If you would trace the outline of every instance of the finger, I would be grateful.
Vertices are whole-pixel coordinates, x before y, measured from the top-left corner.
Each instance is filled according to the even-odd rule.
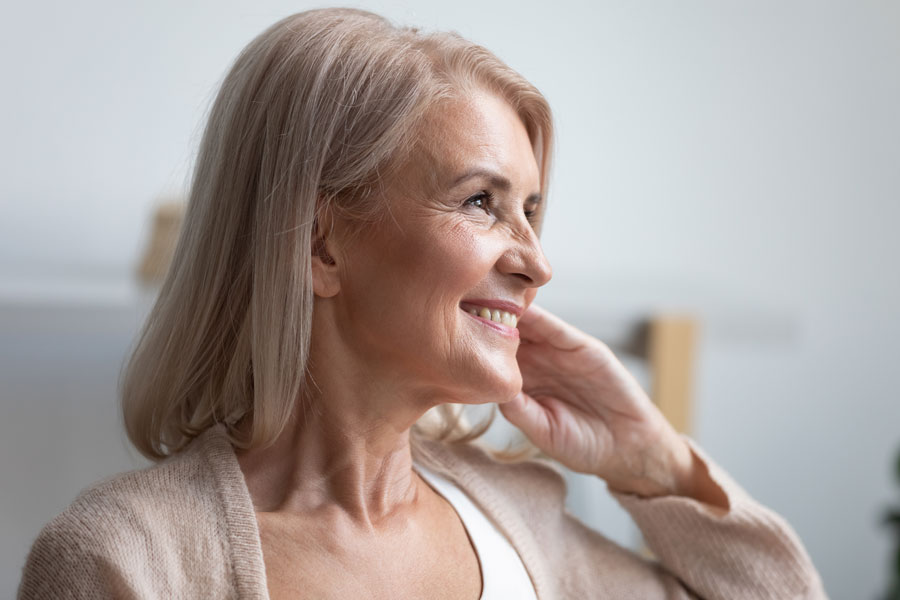
[[[570,350],[575,349],[585,344],[587,335],[546,310],[533,303],[519,319],[517,325],[522,341],[534,343],[546,343],[563,350]]]
[[[549,439],[550,423],[546,410],[542,407],[532,398],[522,391],[511,400],[498,405],[501,412],[508,421],[519,429],[533,442],[540,447]]]

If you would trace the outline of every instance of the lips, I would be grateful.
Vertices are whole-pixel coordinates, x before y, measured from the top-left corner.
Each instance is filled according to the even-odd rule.
[[[459,304],[464,305],[470,305],[489,308],[508,312],[520,318],[524,311],[524,307],[513,301],[501,299],[481,298],[466,298]]]
[[[474,303],[466,303],[461,303],[461,308],[468,313],[496,323],[500,323],[514,328],[517,324],[517,317],[514,313],[496,308],[492,308]]]
[[[461,310],[471,318],[507,337],[515,339],[519,339],[519,332],[516,328],[518,317],[523,312],[522,308],[513,303],[502,301],[468,300],[460,303]]]

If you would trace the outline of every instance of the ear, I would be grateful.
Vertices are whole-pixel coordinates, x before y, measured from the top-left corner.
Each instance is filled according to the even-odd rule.
[[[335,243],[333,224],[329,211],[320,211],[314,220],[311,245],[311,267],[314,292],[316,296],[326,298],[335,296],[340,290],[339,268],[333,256]]]

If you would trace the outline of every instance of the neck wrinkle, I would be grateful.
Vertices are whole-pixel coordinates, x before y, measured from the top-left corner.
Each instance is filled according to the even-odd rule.
[[[267,448],[239,452],[238,458],[257,512],[280,512],[302,514],[317,512],[342,513],[352,522],[367,530],[374,530],[393,516],[417,505],[423,483],[413,467],[409,428],[379,419],[366,420],[348,407],[340,410],[308,411],[305,419],[292,419],[275,443]],[[330,405],[319,398],[319,407]]]

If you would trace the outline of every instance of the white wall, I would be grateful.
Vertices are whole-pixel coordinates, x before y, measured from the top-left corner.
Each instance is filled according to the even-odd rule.
[[[870,598],[885,585],[889,539],[876,523],[881,509],[900,498],[890,479],[891,457],[900,447],[900,371],[893,366],[900,329],[900,279],[898,275],[900,199],[900,3],[870,0],[825,1],[532,3],[461,0],[453,3],[373,2],[362,5],[408,23],[459,31],[491,48],[545,91],[557,115],[558,151],[544,244],[556,276],[543,295],[548,306],[684,307],[707,318],[698,372],[696,438],[756,497],[788,518],[806,543],[833,598]],[[68,280],[124,277],[137,261],[151,208],[158,197],[180,192],[213,88],[241,47],[275,19],[313,5],[302,2],[157,2],[20,3],[7,9],[0,42],[3,93],[0,97],[0,165],[0,296],[10,299],[54,295],[38,282]],[[0,420],[0,439],[70,439],[78,456],[110,456],[115,419],[102,420],[105,433],[86,439],[40,425],[55,401],[78,414],[63,374],[55,388],[0,382],[0,404],[14,418]],[[54,473],[62,462],[73,490],[99,476],[92,465],[126,463],[69,460],[61,453],[19,453],[4,443],[3,480],[38,493],[42,484],[20,475]],[[2,522],[43,522],[71,498],[43,498],[22,507],[3,486]],[[126,343],[112,342],[85,359],[113,378]],[[19,338],[0,339],[4,362],[18,355]],[[18,565],[0,573],[0,590],[13,590]],[[4,557],[23,556],[24,548],[4,548]],[[105,384],[96,394],[111,394],[114,386]]]

